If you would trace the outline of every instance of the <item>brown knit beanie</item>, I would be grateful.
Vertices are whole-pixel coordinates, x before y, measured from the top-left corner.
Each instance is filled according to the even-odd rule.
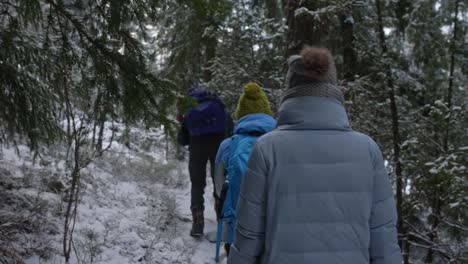
[[[288,60],[289,69],[286,78],[286,90],[283,99],[283,101],[290,98],[302,96],[306,96],[329,97],[337,99],[342,104],[344,104],[344,96],[337,86],[337,76],[335,64],[332,56],[328,49],[320,47],[310,46],[307,45],[301,50],[300,55],[293,55]]]

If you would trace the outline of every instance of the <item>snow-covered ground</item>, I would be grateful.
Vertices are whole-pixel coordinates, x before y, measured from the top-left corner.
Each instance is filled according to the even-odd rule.
[[[110,149],[84,169],[82,175],[83,188],[75,226],[72,263],[214,263],[215,245],[204,239],[195,239],[189,236],[191,224],[190,203],[190,185],[186,162],[182,162],[171,158],[166,158],[164,136],[157,131],[148,131],[134,129],[133,137],[138,139],[138,144],[127,147],[117,141],[113,143]],[[41,219],[51,227],[24,234],[12,244],[17,248],[25,248],[32,245],[43,248],[42,257],[34,254],[23,259],[27,264],[45,263],[49,264],[64,263],[62,253],[63,211],[64,205],[62,192],[51,189],[51,180],[65,182],[65,163],[61,159],[59,147],[52,148],[34,162],[27,147],[20,146],[17,151],[12,147],[3,146],[0,156],[0,167],[5,173],[2,177],[9,177],[12,182],[22,182],[9,191],[32,198],[45,204]],[[208,187],[206,193],[205,228],[206,232],[215,230],[216,226],[213,204],[211,180],[207,177]],[[0,216],[7,213],[8,207],[0,209]]]

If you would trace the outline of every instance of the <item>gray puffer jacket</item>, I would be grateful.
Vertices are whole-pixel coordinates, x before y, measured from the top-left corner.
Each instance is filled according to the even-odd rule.
[[[297,97],[286,100],[281,107],[277,129],[259,139],[251,154],[244,178],[237,211],[237,224],[235,237],[228,260],[229,264],[263,263],[268,264],[308,264],[312,263],[323,264],[401,264],[401,256],[397,241],[395,202],[380,150],[374,141],[365,135],[351,130],[344,107],[336,99],[320,97]]]

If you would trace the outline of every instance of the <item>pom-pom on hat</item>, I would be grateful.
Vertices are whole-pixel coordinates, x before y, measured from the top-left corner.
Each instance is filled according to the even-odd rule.
[[[238,102],[235,114],[235,118],[239,119],[249,114],[258,113],[262,113],[270,115],[273,115],[272,110],[271,112],[270,104],[266,95],[257,83],[253,82],[249,82],[243,87],[243,91],[238,101]]]
[[[332,56],[329,50],[325,48],[305,45],[300,52],[300,54],[291,56],[288,60],[289,69],[286,78],[286,91],[283,100],[293,97],[306,96],[329,97],[337,99],[340,103],[344,104],[344,96],[338,88],[337,85],[337,76],[335,64]]]

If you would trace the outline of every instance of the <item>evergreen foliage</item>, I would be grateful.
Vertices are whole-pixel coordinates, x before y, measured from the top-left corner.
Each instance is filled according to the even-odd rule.
[[[87,0],[0,0],[0,140],[7,142],[20,141],[24,135],[33,147],[59,139],[68,134],[65,120],[71,111],[86,115],[94,127],[93,134],[98,135],[107,121],[122,120],[128,125],[141,121],[150,126],[161,124],[170,129],[175,111],[182,112],[194,103],[182,98],[176,107],[174,98],[180,97],[188,87],[198,84],[220,93],[229,110],[233,111],[242,86],[249,81],[256,81],[266,90],[275,112],[280,100],[286,57],[297,52],[302,44],[320,44],[330,48],[335,57],[341,84],[347,99],[346,105],[354,129],[371,135],[382,148],[396,191],[398,202],[400,243],[406,263],[468,263],[468,180],[468,96],[467,92],[468,74],[468,7],[466,1],[456,0],[393,1],[323,0],[284,1],[276,0],[170,0],[151,1]]]
[[[6,125],[7,138],[13,139],[18,134],[28,136],[31,147],[37,147],[39,141],[50,141],[62,134],[60,125],[62,114],[69,107],[75,107],[94,116],[93,120],[109,120],[120,116],[127,123],[143,120],[147,124],[171,124],[168,110],[174,99],[173,83],[155,76],[148,68],[148,55],[140,42],[152,40],[147,27],[155,18],[156,8],[154,1],[90,1],[32,0],[10,1],[1,1],[0,41],[1,93],[0,118]],[[72,105],[65,106],[68,97]]]

